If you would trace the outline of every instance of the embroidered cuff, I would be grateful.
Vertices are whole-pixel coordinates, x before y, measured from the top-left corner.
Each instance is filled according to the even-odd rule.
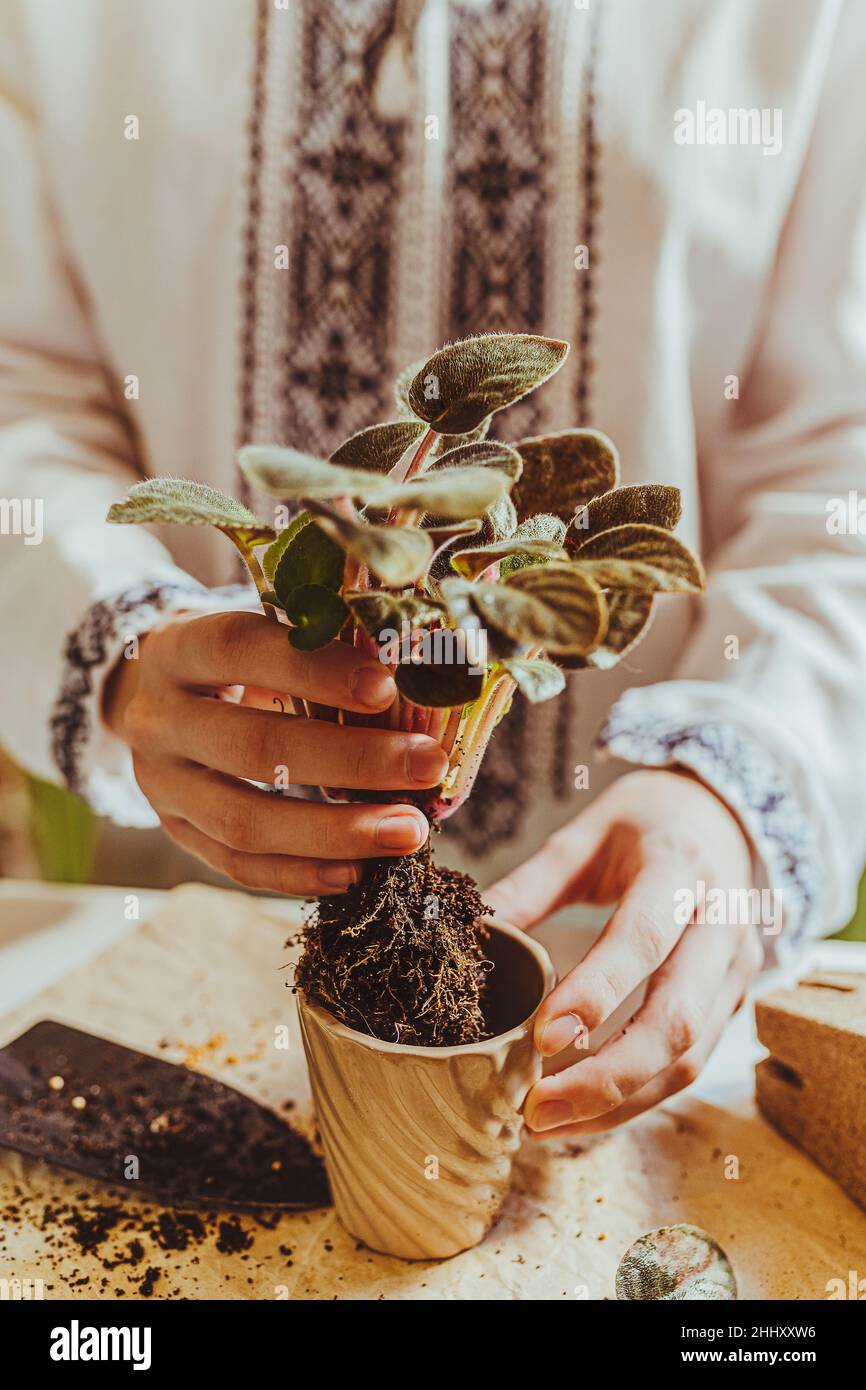
[[[185,575],[177,579],[149,582],[94,603],[65,642],[60,692],[50,719],[53,757],[65,784],[99,813],[124,826],[153,827],[159,820],[136,784],[129,749],[106,728],[100,716],[104,681],[130,641],[151,629],[157,620],[181,611],[215,612],[230,609],[257,608],[253,586],[235,585],[210,590]]]
[[[797,944],[810,934],[818,899],[819,861],[815,837],[794,793],[784,782],[775,763],[762,745],[735,725],[718,719],[685,723],[680,715],[666,719],[656,710],[651,713],[623,706],[628,702],[620,700],[612,709],[598,739],[599,747],[610,756],[644,766],[664,767],[679,766],[689,769],[716,792],[737,815],[749,833],[764,872],[766,886],[779,891],[784,915],[784,936],[787,944]]]

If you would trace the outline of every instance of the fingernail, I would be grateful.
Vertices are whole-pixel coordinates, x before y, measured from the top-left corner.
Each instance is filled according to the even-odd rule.
[[[569,1102],[562,1100],[553,1100],[537,1106],[525,1119],[530,1128],[536,1131],[546,1131],[573,1120],[574,1116],[573,1107]]]
[[[357,702],[371,708],[382,709],[391,703],[396,693],[396,688],[393,676],[381,665],[370,665],[359,667],[350,684],[351,693]]]
[[[409,778],[420,785],[426,787],[434,786],[441,782],[448,770],[448,758],[443,749],[437,744],[426,743],[410,748],[407,757],[407,770]]]
[[[538,1043],[538,1050],[545,1056],[554,1056],[586,1033],[585,1025],[577,1014],[570,1013],[547,1022],[542,1029]]]
[[[358,881],[359,875],[356,866],[350,863],[328,863],[321,867],[319,873],[320,879],[326,886],[336,888],[345,888]]]
[[[398,814],[383,818],[378,824],[376,833],[378,844],[383,848],[395,850],[413,850],[419,848],[424,838],[420,818],[409,815]]]

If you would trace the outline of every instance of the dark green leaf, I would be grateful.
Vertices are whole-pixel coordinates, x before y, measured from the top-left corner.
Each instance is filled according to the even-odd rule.
[[[286,608],[289,618],[296,626],[289,630],[289,641],[296,649],[306,651],[316,650],[335,638],[340,631],[348,615],[348,610],[340,595],[320,585],[306,584],[294,589],[290,595]]]
[[[279,532],[276,539],[269,547],[261,558],[262,569],[269,581],[273,582],[277,566],[286,548],[298,533],[312,521],[310,512],[304,511],[294,518],[289,525]]]
[[[345,565],[345,551],[313,521],[312,523],[299,529],[282,554],[274,575],[274,589],[287,610],[290,596],[298,588],[305,586],[323,587],[337,593],[342,585]]]
[[[419,370],[410,385],[407,394],[408,404],[415,415],[431,424],[439,433],[462,434],[477,428],[487,416],[510,405],[547,380],[562,364],[569,350],[568,343],[532,335],[503,333],[484,335],[449,344],[432,355]]]
[[[369,567],[373,573],[387,585],[400,588],[412,583],[426,572],[433,550],[433,544],[428,534],[422,529],[372,525],[360,519],[347,518],[325,504],[313,503],[312,508],[322,529],[353,557]]]
[[[553,513],[569,523],[576,509],[591,498],[616,486],[619,479],[619,463],[617,451],[611,440],[601,432],[589,429],[571,429],[556,433],[525,439],[513,445],[523,460],[523,474],[511,494],[521,520],[539,512]]]

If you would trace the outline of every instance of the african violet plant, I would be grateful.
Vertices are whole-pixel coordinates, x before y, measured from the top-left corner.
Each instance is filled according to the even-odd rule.
[[[518,690],[531,701],[547,700],[563,690],[566,669],[610,669],[640,639],[648,624],[655,593],[698,593],[704,584],[700,563],[671,533],[681,515],[678,489],[660,485],[619,486],[618,454],[608,437],[595,430],[574,428],[509,444],[487,438],[492,416],[540,386],[562,366],[569,344],[526,334],[490,334],[452,343],[402,373],[396,388],[397,419],[355,433],[326,460],[287,447],[251,445],[240,452],[240,466],[254,488],[278,498],[287,523],[281,530],[261,523],[246,507],[209,487],[170,478],[142,482],[109,511],[109,521],[212,524],[227,534],[243,556],[268,616],[286,624],[289,643],[308,652],[338,639],[390,662],[399,694],[386,714],[371,718],[346,711],[294,706],[293,714],[426,733],[440,741],[450,759],[443,785],[418,801],[433,825],[453,813],[467,798],[490,737]],[[353,1027],[389,1040],[436,1045],[472,1042],[484,1036],[482,902],[470,879],[435,865],[428,846],[411,857],[372,862],[363,881],[344,894],[321,899],[304,932],[304,952],[295,978],[307,995]],[[329,798],[344,798],[340,789],[321,789]]]

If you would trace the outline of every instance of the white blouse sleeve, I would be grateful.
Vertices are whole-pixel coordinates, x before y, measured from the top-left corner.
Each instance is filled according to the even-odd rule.
[[[716,539],[708,558],[709,584],[695,634],[673,681],[628,692],[614,709],[602,741],[610,752],[636,762],[689,765],[721,793],[750,830],[770,881],[779,887],[793,935],[837,930],[851,915],[866,851],[866,139],[866,11],[862,4],[845,8],[804,165],[781,239],[761,337],[741,389],[735,421],[723,439],[701,442],[701,492],[706,531]]]
[[[4,499],[0,554],[0,644],[4,653],[0,698],[0,730],[8,750],[26,769],[53,781],[61,774],[97,808],[131,824],[153,824],[155,817],[134,783],[127,749],[100,725],[98,708],[103,679],[128,638],[144,630],[157,610],[223,606],[175,565],[164,546],[140,528],[105,526],[105,511],[138,479],[132,439],[103,366],[72,269],[65,261],[41,170],[39,115],[31,104],[27,49],[18,30],[15,6],[4,4],[0,18],[0,158],[6,195],[0,200],[0,498]]]

